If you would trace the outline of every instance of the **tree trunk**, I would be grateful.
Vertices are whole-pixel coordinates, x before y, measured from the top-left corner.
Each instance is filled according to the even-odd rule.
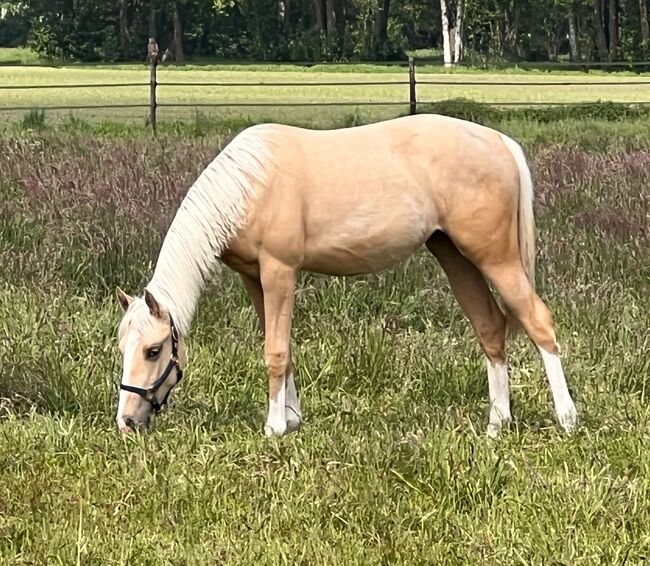
[[[577,62],[581,60],[580,48],[578,40],[577,19],[575,14],[572,10],[569,16],[568,20],[569,26],[569,35],[570,57],[571,62]]]
[[[442,23],[443,43],[443,52],[444,62],[446,67],[450,67],[452,63],[451,55],[451,51],[448,16],[447,11],[446,0],[440,0],[441,12]]]
[[[502,41],[502,28],[501,21],[497,19],[489,22],[489,28],[490,46],[491,46],[488,50],[488,56],[495,53],[500,56],[503,54]],[[492,49],[492,53],[490,53],[490,48]]]
[[[290,7],[290,0],[279,0],[278,5],[278,14],[281,25],[281,28],[286,37],[291,33]]]
[[[549,61],[557,61],[558,57],[560,40],[559,35],[557,29],[552,32],[548,33],[546,42]]]
[[[181,20],[178,9],[178,5],[176,1],[173,1],[172,5],[173,27],[173,40],[175,61],[179,62],[184,60]]]
[[[383,44],[387,38],[387,25],[389,16],[390,4],[390,0],[378,0],[378,6],[373,28],[373,34],[376,46]]]
[[[288,36],[292,31],[291,20],[291,0],[284,0],[286,9],[284,22],[283,23],[283,28],[284,34]]]
[[[336,11],[335,0],[325,0],[326,16],[326,29],[328,38],[332,38],[336,36]]]
[[[455,50],[455,45],[456,31],[454,27],[450,25],[449,28],[449,38],[450,46],[451,62],[455,62],[454,58]]]
[[[454,40],[454,62],[459,63],[463,57],[463,28],[464,6],[464,0],[457,0],[456,11],[455,33]]]
[[[152,39],[157,40],[156,12],[157,12],[156,0],[149,0],[149,19],[148,23],[149,29],[149,38],[154,38]]]
[[[324,4],[323,0],[314,0],[314,9],[317,29],[322,32],[326,31],[326,26],[324,14]]]
[[[122,52],[122,56],[126,56],[129,44],[131,40],[129,30],[127,9],[128,7],[128,0],[118,0],[119,16],[120,40],[120,47]]]
[[[503,46],[508,52],[513,53],[516,49],[518,38],[518,28],[520,15],[519,6],[515,3],[513,3],[512,7],[505,10],[504,14],[505,24],[503,34]]]
[[[63,2],[63,16],[72,19],[74,19],[75,13],[75,5],[73,0],[67,0]]]
[[[618,57],[618,39],[619,35],[618,24],[618,4],[617,0],[609,0],[608,4],[609,6],[609,16],[608,20],[609,36],[609,60],[614,62]]]
[[[607,42],[602,17],[601,4],[601,0],[592,0],[592,20],[595,33],[596,44],[598,49],[599,57],[600,61],[606,61],[609,55],[607,46]]]
[[[641,31],[642,43],[644,47],[647,45],[650,40],[650,29],[648,21],[648,12],[647,7],[646,0],[639,0],[640,23]]]
[[[345,36],[345,31],[347,19],[346,6],[344,0],[334,0],[334,6],[337,32],[340,39],[341,37],[340,44]],[[342,53],[342,45],[339,45],[339,49]]]

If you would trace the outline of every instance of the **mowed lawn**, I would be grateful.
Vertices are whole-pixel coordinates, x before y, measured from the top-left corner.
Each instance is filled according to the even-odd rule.
[[[0,139],[0,361],[0,564],[562,564],[641,564],[650,554],[650,414],[647,386],[650,373],[649,235],[650,137],[619,136],[609,125],[584,122],[570,128],[606,138],[606,149],[595,151],[575,143],[526,143],[536,180],[539,291],[555,314],[569,383],[583,424],[573,437],[565,436],[554,422],[551,400],[538,358],[523,337],[509,342],[514,423],[497,441],[485,437],[488,409],[485,361],[436,261],[424,251],[404,264],[377,276],[338,279],[306,275],[300,280],[294,329],[294,360],[306,423],[300,432],[280,439],[264,439],[265,387],[261,340],[254,313],[237,277],[225,269],[205,293],[189,340],[190,360],[185,379],[150,433],[121,438],[114,422],[120,368],[115,336],[120,314],[113,292],[117,284],[136,294],[148,280],[162,238],[185,190],[225,141],[219,136],[93,137],[84,132],[25,133]],[[531,135],[540,125],[510,122],[506,129]]]
[[[296,66],[259,65],[255,66],[214,65],[205,67],[193,66],[186,68],[160,67],[158,97],[160,119],[186,118],[196,112],[193,106],[203,104],[222,104],[226,107],[199,109],[202,113],[214,116],[248,116],[254,119],[274,119],[284,121],[304,121],[325,125],[343,113],[360,112],[364,119],[380,119],[405,113],[408,108],[408,77],[406,67],[359,66],[356,73],[353,66],[300,68]],[[445,73],[431,67],[423,67],[418,74],[417,98],[420,103],[462,97],[479,101],[499,103],[516,102],[535,104],[605,101],[628,102],[650,102],[650,85],[638,84],[649,80],[648,75],[589,73],[567,73],[513,72],[488,73],[477,71]],[[0,107],[28,106],[33,107],[127,104],[147,106],[149,98],[149,70],[144,64],[119,66],[73,67],[0,67],[0,84],[7,86],[32,85],[76,85],[70,88],[46,90],[0,90]],[[123,118],[144,119],[148,113],[146,108],[92,110],[74,111],[77,116],[108,119]],[[286,108],[272,107],[278,103],[304,104],[316,102],[351,103],[348,107]],[[165,86],[165,82],[202,83],[256,83],[250,86]],[[102,83],[140,83],[144,86],[100,88],[91,85]],[[379,102],[402,103],[397,105],[357,107],[355,103]],[[264,103],[271,106],[261,108],[228,106],[229,104]],[[279,83],[294,83],[294,86],[258,86],[258,83]],[[164,104],[185,104],[190,108],[165,108]],[[332,86],[309,86],[309,83],[346,83]],[[472,80],[477,85],[439,84],[443,82],[459,83]],[[18,113],[1,113],[4,119],[22,115]],[[389,85],[367,85],[360,82],[389,82]],[[535,86],[542,82],[558,83],[551,86]],[[561,85],[567,81],[578,81],[578,85]]]

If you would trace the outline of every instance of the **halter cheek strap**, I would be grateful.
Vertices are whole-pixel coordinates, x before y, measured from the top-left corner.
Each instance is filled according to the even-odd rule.
[[[161,376],[155,381],[151,387],[147,389],[120,383],[120,389],[140,396],[151,404],[154,411],[158,413],[167,402],[169,396],[174,386],[181,381],[183,374],[182,370],[178,362],[178,343],[179,345],[178,331],[170,314],[171,340],[172,351],[169,362]],[[169,388],[161,402],[157,398],[156,393],[166,381],[170,374],[172,369],[176,369],[176,382]]]

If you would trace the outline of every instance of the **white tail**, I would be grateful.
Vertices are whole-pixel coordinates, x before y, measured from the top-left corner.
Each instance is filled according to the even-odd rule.
[[[517,165],[519,172],[520,183],[518,217],[518,233],[520,257],[526,274],[534,290],[535,286],[535,221],[533,207],[533,185],[531,176],[524,152],[519,144],[501,133],[502,140],[511,153]]]

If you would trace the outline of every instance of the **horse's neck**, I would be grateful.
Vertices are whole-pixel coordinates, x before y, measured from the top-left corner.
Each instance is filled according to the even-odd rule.
[[[249,129],[232,141],[224,151],[207,166],[189,190],[175,217],[165,238],[151,283],[151,293],[168,307],[182,334],[187,335],[205,280],[209,276],[222,252],[235,236],[247,217],[250,203],[259,187],[265,186],[273,161],[267,144],[254,129]]]

